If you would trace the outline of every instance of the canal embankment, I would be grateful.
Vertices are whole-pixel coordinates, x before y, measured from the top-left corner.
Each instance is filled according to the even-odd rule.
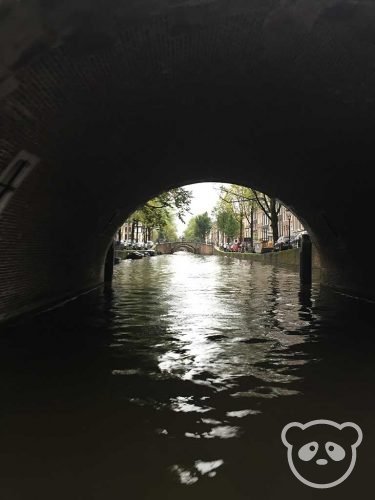
[[[217,247],[210,247],[213,255],[230,258],[255,262],[259,262],[263,264],[269,264],[289,268],[297,271],[300,267],[301,249],[299,248],[288,249],[275,252],[274,251],[265,253],[227,252],[221,250]],[[321,267],[318,251],[313,244],[311,254],[311,268],[316,279],[320,279]],[[115,257],[120,260],[127,259],[129,253],[133,253],[135,250],[127,249],[115,249]],[[164,252],[157,251],[155,255],[159,255]],[[139,253],[145,253],[145,251],[140,250]]]
[[[300,249],[298,248],[288,249],[275,252],[259,253],[225,252],[214,246],[214,255],[251,261],[261,262],[261,263],[298,269],[300,265]],[[315,247],[312,245],[312,268],[315,272],[320,271],[320,262],[319,255]]]

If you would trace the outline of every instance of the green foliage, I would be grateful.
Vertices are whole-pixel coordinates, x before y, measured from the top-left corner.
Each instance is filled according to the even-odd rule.
[[[171,241],[177,239],[177,230],[174,216],[176,215],[182,222],[189,211],[192,197],[192,192],[183,188],[176,188],[165,192],[150,200],[144,205],[131,214],[127,221],[140,221],[144,227],[152,229],[157,229],[158,233],[158,238]]]
[[[196,239],[196,221],[194,216],[188,223],[187,227],[184,232],[183,235],[184,239],[190,241],[195,241]]]
[[[210,217],[208,215],[206,211],[205,213],[196,216],[196,235],[201,241],[205,241],[205,240],[209,233],[212,226],[212,222]]]
[[[223,206],[216,214],[216,223],[219,230],[227,235],[227,237],[232,239],[238,234],[240,227],[239,221],[238,221],[233,213],[233,211]]]
[[[233,184],[228,187],[222,185],[220,189],[221,193],[220,199],[215,209],[216,220],[219,230],[223,231],[228,237],[232,237],[239,232],[235,230],[235,226],[233,222],[228,226],[224,225],[226,221],[230,221],[231,217],[237,220],[241,226],[242,218],[246,218],[249,225],[251,224],[251,215],[253,211],[257,209],[262,210],[269,220],[272,228],[274,241],[278,239],[278,214],[280,213],[281,205],[275,198],[272,198],[265,194],[243,186]]]
[[[158,211],[164,209],[168,210],[169,209],[175,212],[178,218],[184,223],[184,217],[189,213],[192,196],[192,192],[187,190],[184,188],[175,188],[161,194],[157,197],[153,199],[146,203],[144,207],[151,212],[155,212],[158,213]]]
[[[221,193],[219,205],[222,208],[226,207],[225,211],[233,214],[239,223],[244,216],[250,224],[251,210],[253,210],[257,204],[256,198],[253,189],[233,184],[228,187],[224,186],[220,188]]]
[[[205,213],[198,215],[194,217],[189,221],[188,226],[184,232],[184,239],[191,241],[200,241],[204,242],[212,226],[212,222],[210,217],[208,215],[206,211]]]
[[[158,236],[158,239],[162,240],[171,241],[175,241],[178,239],[176,227],[174,220],[167,223],[167,224],[160,228]]]

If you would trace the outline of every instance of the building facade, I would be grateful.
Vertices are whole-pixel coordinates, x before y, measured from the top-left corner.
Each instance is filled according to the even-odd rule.
[[[217,229],[216,224],[213,224],[209,237],[210,241],[221,247],[228,243],[243,241],[246,249],[259,252],[265,249],[272,249],[274,244],[272,226],[269,218],[260,207],[254,207],[252,219],[252,231],[251,228],[251,218],[244,217],[242,223],[242,235],[238,234],[235,238],[229,240],[225,234]],[[278,216],[278,236],[293,237],[304,230],[303,225],[299,219],[283,205],[281,205],[280,212]],[[253,249],[250,248],[253,243]]]
[[[148,241],[149,231],[146,227],[144,227],[140,221],[127,221],[118,229],[117,236],[117,241],[122,242],[128,242],[144,243]]]

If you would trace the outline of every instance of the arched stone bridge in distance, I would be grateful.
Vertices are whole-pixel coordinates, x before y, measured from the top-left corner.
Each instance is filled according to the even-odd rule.
[[[174,241],[172,242],[168,242],[158,243],[155,248],[157,252],[159,252],[162,254],[172,254],[175,252],[183,250],[196,254],[205,255],[213,255],[214,251],[214,247],[213,244],[209,244],[196,242],[184,241]]]

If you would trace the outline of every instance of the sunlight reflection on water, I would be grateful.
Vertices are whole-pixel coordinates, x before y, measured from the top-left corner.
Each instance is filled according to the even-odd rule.
[[[238,438],[244,430],[238,423],[262,414],[260,400],[299,395],[299,390],[290,386],[300,379],[294,368],[315,360],[300,355],[304,352],[297,347],[313,337],[315,317],[311,309],[301,315],[301,304],[298,297],[297,274],[268,267],[262,267],[239,261],[228,261],[214,257],[208,258],[182,253],[136,262],[125,262],[117,269],[116,282],[123,292],[116,309],[124,318],[122,332],[115,334],[130,342],[126,348],[142,355],[144,363],[150,368],[142,371],[142,377],[155,380],[158,370],[163,379],[190,385],[191,395],[177,395],[166,400],[131,398],[131,402],[188,415],[210,414],[210,418],[200,419],[189,429],[184,429],[183,436],[195,440],[229,440]],[[204,473],[203,467],[195,466],[190,469],[176,464],[171,468],[182,484],[195,484]],[[218,408],[215,399],[220,393],[228,400],[228,406],[221,418],[215,418]],[[136,298],[138,289],[142,293],[138,296],[144,323],[139,323],[139,315],[124,313],[131,307],[134,314],[138,305]],[[140,373],[134,369],[118,370],[111,372],[116,375],[134,375]],[[167,425],[157,432],[169,439],[174,433]],[[240,400],[242,407],[231,406],[230,401]],[[147,352],[142,349],[143,343],[149,347]],[[123,347],[120,343],[119,352],[120,359]],[[200,396],[202,390],[208,395]],[[212,470],[212,478],[217,472]]]
[[[346,303],[340,304],[314,284],[311,290],[300,287],[298,273],[285,269],[227,258],[181,254],[124,261],[116,266],[113,285],[33,320],[32,324],[8,330],[9,335],[0,337],[2,412],[0,468],[4,479],[0,484],[1,498],[29,498],[66,500],[74,490],[76,498],[117,499],[179,498],[183,500],[214,498],[218,500],[253,498],[300,498],[301,490],[297,488],[290,496],[293,480],[289,475],[280,437],[281,428],[288,422],[325,418],[358,422],[369,441],[375,413],[373,406],[373,316]]]

